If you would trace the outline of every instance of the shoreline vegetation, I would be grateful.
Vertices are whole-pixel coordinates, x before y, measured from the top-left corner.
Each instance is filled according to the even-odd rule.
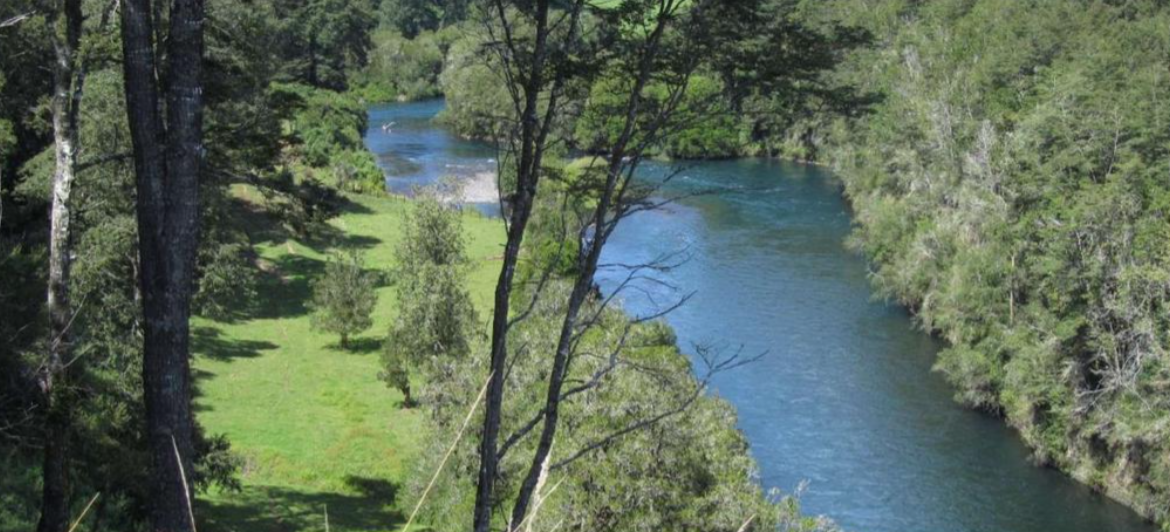
[[[1165,103],[1142,96],[1167,90],[1167,78],[1153,73],[1166,65],[1168,45],[1155,29],[1169,25],[1167,8],[1146,0],[1124,7],[1091,0],[1063,6],[1037,1],[1018,3],[998,0],[918,6],[892,0],[859,4],[836,0],[803,6],[795,17],[824,32],[847,35],[856,30],[867,36],[863,45],[844,51],[844,61],[814,83],[818,93],[792,107],[762,94],[720,96],[718,73],[699,81],[694,97],[723,99],[731,120],[711,119],[679,132],[686,142],[667,146],[656,156],[681,159],[764,155],[832,168],[839,177],[857,227],[849,244],[870,259],[878,293],[911,309],[923,330],[947,342],[936,367],[956,387],[956,401],[1004,419],[1033,451],[1036,464],[1057,469],[1156,522],[1170,527],[1170,449],[1165,428],[1170,411],[1165,384],[1170,362],[1165,311],[1170,305],[1167,283],[1165,199],[1166,131],[1153,126],[1168,115]],[[475,37],[452,40],[449,28],[442,39],[422,31],[415,39],[437,43],[430,94],[445,94],[449,104],[440,121],[465,138],[491,139],[495,130],[487,117],[506,100],[506,94],[482,90],[493,76],[468,55]],[[605,128],[581,115],[563,123],[561,134],[580,149]],[[584,102],[606,98],[597,85],[585,91]],[[1120,210],[1112,223],[1102,217],[1110,201]],[[996,34],[999,45],[978,36]],[[1013,13],[1011,22],[994,13]]]
[[[656,190],[629,181],[639,161],[761,155],[821,162],[839,174],[856,223],[850,245],[868,258],[878,294],[914,310],[917,324],[947,341],[935,367],[955,386],[957,401],[1001,417],[1019,432],[1039,465],[1056,468],[1170,529],[1170,115],[1170,4],[1157,0],[857,0],[617,1],[319,0],[9,1],[0,10],[0,59],[0,471],[0,531],[147,530],[195,531],[397,530],[423,497],[420,525],[435,530],[500,529],[662,530],[824,532],[839,530],[830,520],[802,515],[798,497],[765,492],[731,405],[704,389],[710,376],[738,364],[701,349],[692,363],[662,320],[634,320],[592,290],[601,250],[619,219],[648,205]],[[410,200],[385,194],[385,176],[362,140],[368,118],[365,102],[409,100],[446,97],[443,125],[468,138],[509,140],[510,166],[466,178],[459,201],[497,203],[497,176],[514,207],[506,224],[425,194]],[[616,154],[598,164],[567,160],[576,153]],[[468,410],[476,423],[470,437],[454,438]],[[480,415],[472,405],[485,377],[490,383]]]

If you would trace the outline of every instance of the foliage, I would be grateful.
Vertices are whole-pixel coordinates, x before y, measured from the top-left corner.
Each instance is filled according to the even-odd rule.
[[[473,332],[477,322],[476,313],[465,285],[468,259],[465,254],[461,212],[444,206],[432,193],[423,193],[407,220],[397,254],[398,266],[395,277],[399,314],[391,326],[384,346],[383,361],[384,370],[379,377],[405,394],[407,403],[411,402],[409,373],[424,370],[436,379],[449,374],[452,362],[467,357],[476,338]]]
[[[72,197],[74,262],[69,288],[77,313],[71,324],[78,359],[72,362],[71,390],[62,396],[72,414],[70,474],[73,488],[69,499],[76,513],[94,491],[103,492],[98,511],[109,528],[132,530],[143,522],[149,493],[143,463],[148,463],[142,406],[140,309],[133,173],[124,155],[129,149],[120,67],[112,58],[118,55],[116,32],[96,32],[100,13],[94,12],[85,29],[83,48],[93,58],[81,102],[80,137],[84,147]],[[44,303],[44,239],[49,179],[53,170],[52,149],[43,133],[44,117],[39,108],[14,122],[17,148],[5,162],[20,169],[4,176],[15,198],[3,221],[12,238],[0,237],[1,301],[0,332],[6,339],[0,353],[0,366],[5,376],[0,386],[0,400],[6,417],[0,424],[8,428],[8,413],[34,414],[23,422],[27,432],[7,434],[0,448],[10,460],[13,481],[24,484],[4,487],[29,498],[35,511],[39,425],[43,419],[35,409],[36,392],[31,387],[32,361],[46,347],[41,316]],[[230,133],[219,127],[228,109],[238,118],[251,117],[248,95],[252,78],[240,77],[207,85],[207,148],[212,164],[204,194],[204,236],[199,251],[200,299],[208,312],[225,307],[224,294],[247,293],[249,269],[224,267],[243,265],[242,234],[223,224],[229,205],[216,200],[219,173],[252,163],[268,150],[248,126],[264,127],[263,119],[233,126]],[[223,437],[206,434],[197,426],[196,471],[191,472],[198,490],[233,488],[239,467]],[[14,32],[27,40],[18,47],[22,53],[0,58],[4,70],[27,63],[51,59],[41,16],[21,22]],[[210,35],[213,77],[233,61],[245,62],[255,58],[227,53],[225,43],[238,35]],[[27,104],[40,80],[40,69],[5,89],[18,90],[0,106]],[[219,5],[215,17],[229,14],[230,6]],[[85,3],[85,9],[97,9],[97,3]]]
[[[285,136],[293,147],[290,157],[308,166],[317,179],[341,190],[360,192],[375,192],[383,190],[383,175],[372,156],[365,148],[362,140],[367,124],[365,106],[354,95],[294,84],[272,84],[269,96],[288,118],[285,122]]]
[[[684,413],[615,440],[581,459],[551,471],[542,491],[558,486],[534,517],[534,529],[550,528],[557,522],[571,523],[574,530],[627,529],[738,530],[748,516],[755,515],[756,526],[791,531],[836,530],[825,522],[800,516],[796,500],[763,494],[742,434],[735,428],[735,410],[723,400],[701,393]],[[673,333],[662,323],[633,324],[618,310],[603,311],[603,324],[584,339],[586,351],[607,354],[622,340],[626,327],[635,327],[626,339],[630,346],[619,368],[605,375],[603,386],[587,392],[562,412],[564,428],[557,440],[552,460],[563,460],[582,447],[620,430],[632,421],[673,408],[690,396],[698,384],[686,359],[675,347]],[[547,352],[555,346],[561,305],[569,285],[556,279],[528,320],[516,332],[516,362],[508,374],[514,399],[504,413],[504,435],[513,433],[541,407],[544,390],[544,361],[534,353]],[[449,378],[422,378],[421,401],[432,407],[434,419],[429,437],[435,441],[450,441],[481,385],[487,360],[481,355],[463,360]],[[465,435],[423,509],[435,528],[452,529],[468,526],[474,493],[477,441]],[[500,487],[505,501],[512,497],[526,469],[535,437],[521,440],[502,463]],[[446,449],[435,445],[420,463],[408,487],[412,498],[419,496]],[[608,364],[604,355],[575,360],[571,374],[572,382],[585,383]]]
[[[788,0],[740,1],[713,4],[700,25],[674,31],[666,39],[666,46],[680,50],[687,45],[695,49],[679,57],[667,52],[665,61],[690,64],[699,73],[691,77],[679,102],[673,103],[667,88],[676,80],[661,74],[644,89],[645,104],[637,112],[647,124],[668,105],[677,106],[670,121],[650,141],[651,154],[684,159],[722,158],[751,153],[815,155],[814,141],[820,138],[812,126],[829,121],[825,116],[856,115],[875,99],[872,93],[860,91],[853,83],[838,78],[832,70],[848,51],[868,43],[868,31],[824,17],[820,21],[800,14],[816,10]],[[628,62],[636,50],[629,47],[626,29],[648,23],[638,18],[645,7],[637,2],[600,3],[586,18],[589,38],[584,40],[577,56],[565,62],[563,68],[587,71],[608,65],[584,87],[572,82],[563,95],[567,112],[559,119],[556,134],[574,148],[593,153],[616,139],[626,112],[624,105],[637,65]],[[493,38],[464,23],[462,37],[451,44],[440,81],[448,103],[441,120],[463,137],[482,139],[498,138],[514,107],[501,76],[502,66],[494,64]]]
[[[721,82],[709,76],[694,76],[690,80],[677,110],[670,121],[659,134],[660,138],[654,143],[662,154],[672,157],[690,159],[730,157],[738,154],[740,143],[737,121],[722,97],[724,90]],[[620,77],[605,77],[593,85],[585,110],[575,125],[575,143],[587,151],[595,151],[600,147],[612,145],[619,135],[625,119],[625,104],[628,97],[628,87],[622,86],[630,81]],[[671,96],[663,84],[654,84],[646,89],[646,102],[641,110],[647,122],[651,121],[668,102]]]
[[[455,28],[437,32],[425,31],[408,40],[395,31],[379,30],[373,34],[373,45],[368,66],[355,76],[356,92],[366,101],[416,100],[440,96],[439,76],[442,72],[447,51],[458,32]]]
[[[440,84],[446,99],[446,106],[438,118],[440,122],[462,137],[478,139],[495,139],[502,133],[503,122],[512,108],[512,102],[498,71],[485,61],[480,42],[487,37],[468,31],[467,37],[454,42],[451,46],[440,79]]]
[[[349,348],[349,338],[373,326],[371,315],[377,302],[375,288],[379,280],[379,275],[365,270],[363,260],[358,251],[351,251],[334,255],[328,261],[323,275],[313,282],[313,294],[310,304],[313,314],[312,326],[317,330],[340,335],[340,343],[343,348]]]
[[[271,0],[276,19],[280,22],[279,33],[281,37],[278,49],[283,63],[282,69],[288,79],[317,87],[339,90],[347,88],[347,72],[364,66],[370,46],[370,34],[376,23],[372,8],[366,0]]]
[[[810,122],[842,176],[859,221],[853,244],[872,258],[876,282],[886,295],[914,307],[923,326],[943,336],[952,346],[940,354],[937,367],[959,388],[958,397],[969,404],[1004,414],[1033,448],[1038,459],[1071,472],[1152,517],[1165,521],[1170,499],[1168,434],[1170,355],[1170,254],[1170,185],[1165,178],[1170,168],[1170,106],[1159,95],[1170,90],[1165,72],[1170,54],[1170,10],[1161,2],[979,0],[930,2],[826,2],[810,14],[866,28],[881,46],[856,52],[834,76],[885,96],[868,117]]]
[[[381,18],[381,25],[400,33],[408,39],[412,39],[427,31],[435,31],[463,20],[467,15],[471,2],[467,0],[382,0],[378,11]]]
[[[204,316],[233,321],[253,312],[257,283],[252,228],[240,218],[245,207],[228,194],[232,183],[246,181],[264,188],[288,214],[302,215],[288,223],[305,228],[320,226],[324,211],[336,212],[336,191],[320,183],[351,189],[382,190],[382,174],[360,140],[365,124],[364,108],[356,100],[313,88],[298,92],[272,83],[281,76],[309,78],[308,64],[287,56],[302,52],[282,45],[312,44],[330,55],[317,57],[317,84],[338,86],[337,72],[360,67],[371,25],[359,2],[238,2],[208,1],[204,82],[205,173],[201,176],[201,241],[198,251],[194,310]],[[142,523],[148,498],[141,369],[142,346],[134,182],[129,150],[116,11],[106,32],[97,31],[110,2],[81,2],[85,17],[81,46],[89,59],[84,91],[80,91],[80,165],[72,196],[74,261],[70,289],[77,316],[71,324],[78,359],[73,363],[69,407],[73,411],[70,502],[75,514],[95,490],[103,494],[93,513],[102,516],[100,527],[133,531]],[[0,422],[0,452],[5,458],[5,501],[0,506],[0,523],[35,521],[41,416],[37,410],[32,361],[45,345],[43,321],[46,214],[53,161],[47,106],[54,55],[44,7],[38,2],[18,0],[0,6],[0,20],[13,24],[0,31],[0,47],[17,53],[0,54],[0,167],[5,208],[0,243]],[[197,429],[195,471],[189,472],[198,491],[235,489],[242,464],[224,437]],[[306,166],[300,149],[314,119],[341,132],[335,137],[317,133],[316,153],[322,167]],[[298,10],[296,20],[276,16],[284,8]],[[301,128],[282,135],[282,126],[299,120]],[[160,3],[158,15],[166,17],[166,6]]]
[[[7,173],[8,161],[16,145],[16,139],[12,123],[0,115],[0,173]],[[6,84],[5,81],[4,73],[0,71],[0,94],[2,94]],[[0,182],[0,189],[6,183]]]

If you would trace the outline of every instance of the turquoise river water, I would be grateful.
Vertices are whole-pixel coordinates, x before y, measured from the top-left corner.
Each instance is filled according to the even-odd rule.
[[[852,222],[833,175],[816,167],[763,159],[693,163],[671,182],[666,194],[717,188],[721,193],[694,197],[659,211],[638,214],[618,229],[604,253],[604,263],[634,263],[685,248],[690,258],[683,266],[659,275],[682,292],[672,292],[653,282],[624,293],[623,304],[632,314],[646,314],[690,291],[694,298],[667,317],[685,353],[702,344],[766,354],[755,364],[718,376],[712,391],[733,403],[759,466],[763,486],[791,491],[807,481],[802,500],[806,512],[830,516],[848,530],[860,532],[1150,532],[1155,529],[1128,510],[1054,471],[1033,467],[1018,436],[999,419],[965,409],[952,401],[953,391],[931,367],[940,344],[917,329],[903,308],[874,299],[864,259],[843,246]],[[431,101],[371,107],[367,143],[387,173],[388,188],[400,192],[446,175],[468,176],[495,168],[495,151],[487,145],[455,139],[430,121],[444,104]],[[611,270],[599,280],[604,293],[615,286],[619,272]]]

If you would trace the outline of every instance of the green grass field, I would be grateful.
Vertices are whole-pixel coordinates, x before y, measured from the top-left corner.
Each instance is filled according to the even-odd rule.
[[[346,246],[361,248],[368,268],[390,270],[395,263],[394,249],[411,202],[393,197],[350,196],[348,205],[320,241],[296,240],[257,212],[245,221],[264,270],[255,303],[239,318],[228,322],[197,320],[193,327],[198,420],[209,433],[226,433],[235,452],[244,458],[241,493],[214,493],[201,497],[196,513],[204,523],[200,530],[250,532],[306,530],[325,530],[324,515],[327,507],[331,531],[388,531],[400,528],[407,510],[395,497],[420,449],[438,443],[421,441],[422,412],[402,409],[402,395],[378,380],[378,352],[396,310],[392,286],[380,287],[374,327],[354,340],[349,351],[338,348],[338,338],[311,330],[306,303],[310,295],[310,280],[323,271],[327,252]],[[501,223],[469,213],[464,220],[470,256],[474,261],[469,284],[482,319],[486,318],[503,238]],[[247,200],[256,193],[240,188],[236,195]]]

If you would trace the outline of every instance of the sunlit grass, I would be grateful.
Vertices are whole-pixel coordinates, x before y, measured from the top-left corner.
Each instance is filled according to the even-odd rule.
[[[326,253],[340,245],[356,246],[364,251],[367,267],[390,271],[394,264],[394,249],[411,203],[398,198],[353,196],[344,213],[330,223],[336,230],[329,243],[294,240],[256,214],[249,228],[265,270],[256,302],[243,318],[232,322],[195,321],[195,336],[198,419],[210,433],[226,433],[236,452],[244,458],[243,493],[214,493],[201,499],[196,512],[205,523],[200,530],[247,531],[322,529],[327,505],[331,530],[393,530],[403,524],[402,506],[395,495],[426,442],[420,441],[422,413],[401,408],[402,395],[377,380],[379,344],[396,312],[392,286],[383,286],[374,316],[375,327],[355,339],[349,352],[338,348],[338,338],[310,330],[306,306],[310,279],[322,272]],[[469,213],[464,221],[470,256],[475,262],[470,278],[471,291],[482,316],[486,316],[503,235],[500,223]],[[252,191],[239,189],[240,198],[258,197]]]

